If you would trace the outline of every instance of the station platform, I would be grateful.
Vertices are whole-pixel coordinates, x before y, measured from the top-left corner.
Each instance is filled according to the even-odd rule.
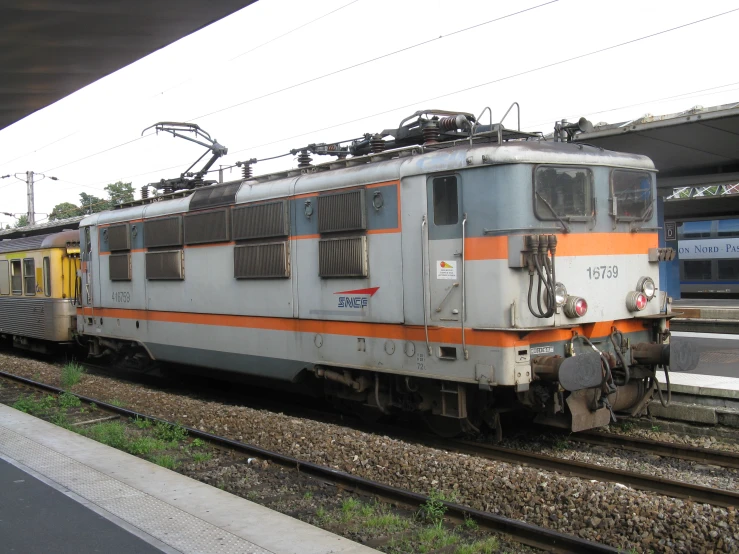
[[[670,328],[677,331],[718,333],[739,334],[739,299],[682,299],[674,301],[672,310],[678,314],[670,323]]]
[[[664,407],[655,395],[649,405],[649,413],[653,416],[690,423],[713,425],[723,425],[727,427],[739,428],[739,378],[722,375],[708,375],[696,373],[687,373],[669,372],[672,394],[672,400],[669,406]],[[657,371],[657,377],[660,381],[664,398],[667,399],[665,372]]]
[[[336,554],[369,554],[377,551],[236,496],[94,441],[4,405],[0,405],[0,532],[2,552],[34,553],[101,552],[108,554],[151,553]]]

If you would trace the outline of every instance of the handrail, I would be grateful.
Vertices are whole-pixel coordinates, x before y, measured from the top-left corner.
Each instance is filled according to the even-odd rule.
[[[464,212],[462,223],[462,246],[461,269],[460,275],[461,279],[461,292],[462,298],[461,323],[462,345],[464,357],[465,361],[469,359],[469,354],[466,347],[465,334],[466,306],[465,300],[465,238],[466,230],[467,214]]]
[[[421,245],[422,253],[421,251],[422,271],[422,286],[423,300],[422,304],[423,308],[424,323],[425,337],[428,354],[431,356],[432,352],[429,341],[427,315],[426,275],[425,252],[426,248],[425,235],[424,231],[427,224],[427,218],[425,214],[422,216],[421,235]]]
[[[518,122],[517,125],[517,129],[520,133],[520,106],[517,102],[513,102],[503,116],[498,124],[498,144],[502,144],[503,122],[512,109],[515,104],[517,111],[517,118]]]
[[[473,124],[470,127],[470,132],[469,141],[471,146],[473,143],[473,138],[475,134],[475,130],[480,120],[483,116],[486,111],[489,112],[490,121],[490,125],[491,131],[493,126],[492,119],[492,111],[489,106],[484,108]]]

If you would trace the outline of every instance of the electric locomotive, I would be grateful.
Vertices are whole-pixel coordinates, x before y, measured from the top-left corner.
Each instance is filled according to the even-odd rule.
[[[80,225],[83,261],[81,306],[77,316],[78,333],[88,342],[91,355],[132,356],[230,372],[308,387],[317,382],[335,402],[378,413],[419,412],[441,433],[455,433],[485,424],[500,432],[500,413],[525,408],[543,422],[579,430],[606,425],[618,412],[643,413],[657,386],[655,371],[660,366],[687,368],[697,362],[692,351],[674,351],[669,343],[670,298],[659,289],[658,264],[675,253],[658,247],[654,165],[647,157],[608,151],[567,140],[587,121],[558,123],[553,140],[492,123],[484,125],[471,114],[428,110],[404,119],[399,126],[348,144],[314,144],[297,150],[297,169],[254,177],[245,161],[243,179],[222,184],[203,183],[204,171],[161,183],[167,194],[85,218]],[[161,123],[156,128],[180,136],[189,131],[213,144],[210,165],[225,149],[195,125]],[[328,163],[312,164],[311,153],[334,156]]]

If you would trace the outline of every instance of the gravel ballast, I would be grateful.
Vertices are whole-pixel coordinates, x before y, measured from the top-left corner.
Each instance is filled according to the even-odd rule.
[[[591,481],[440,450],[346,428],[335,424],[312,421],[242,406],[234,406],[156,390],[102,376],[86,375],[72,391],[104,401],[115,401],[131,409],[166,419],[399,487],[423,493],[436,489],[455,496],[458,502],[480,509],[637,552],[735,552],[739,547],[739,532],[735,531],[736,509],[724,509],[639,491],[614,483]],[[0,370],[58,386],[60,367],[10,354],[0,354]]]

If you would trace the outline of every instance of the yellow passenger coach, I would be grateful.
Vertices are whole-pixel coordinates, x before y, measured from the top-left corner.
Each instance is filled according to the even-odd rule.
[[[79,294],[77,274],[80,267],[79,233],[75,231],[66,231],[58,233],[5,240],[0,241],[0,336],[6,340],[12,339],[14,346],[44,352],[51,343],[72,342],[76,315],[75,300]]]

